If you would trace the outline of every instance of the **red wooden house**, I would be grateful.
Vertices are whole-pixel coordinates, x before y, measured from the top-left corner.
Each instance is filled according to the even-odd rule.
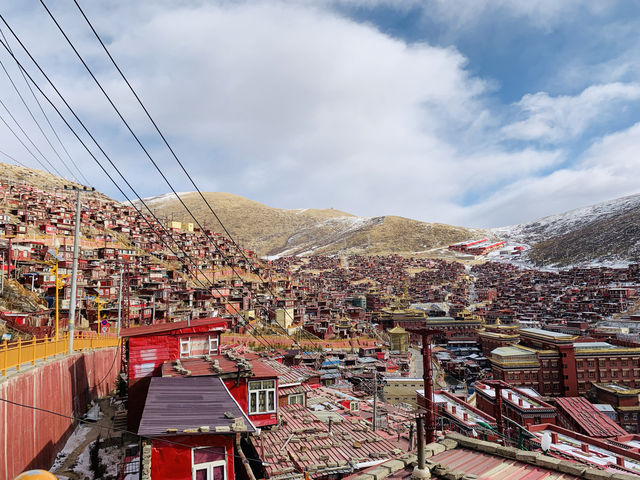
[[[219,354],[220,334],[228,327],[228,321],[220,318],[207,318],[130,328],[122,330],[121,336],[128,339],[128,386],[129,398],[128,425],[130,430],[136,431],[140,420],[151,378],[161,376],[163,362],[179,359],[183,355],[190,357]]]
[[[249,432],[256,432],[255,428],[234,399],[221,378],[209,377],[174,378],[152,377],[138,433],[144,436],[141,463],[150,472],[150,480],[228,480],[247,477],[246,472],[235,472],[245,468],[240,461],[236,467],[234,460],[240,449],[240,435]]]
[[[228,352],[224,355],[210,356],[198,358],[188,358],[182,357],[179,362],[166,362],[162,369],[162,377],[179,376],[217,376],[221,378],[235,399],[254,425],[264,427],[277,424],[278,418],[278,405],[279,373],[268,365],[260,358],[256,354],[248,353],[240,357]]]

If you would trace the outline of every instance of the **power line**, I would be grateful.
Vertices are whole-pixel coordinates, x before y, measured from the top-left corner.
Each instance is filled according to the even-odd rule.
[[[69,153],[67,149],[62,141],[37,97],[35,94],[22,69],[18,69],[23,79],[40,110],[51,130],[69,159],[80,175],[87,185],[91,183],[89,181],[85,176]],[[0,34],[11,51],[10,45],[6,38],[2,29],[0,29]]]
[[[169,238],[173,241],[183,254],[197,269],[197,265],[168,231],[153,212],[140,197],[135,190],[114,163],[59,91],[15,33],[6,21],[4,17],[0,13],[0,18],[45,78],[73,115],[121,178],[147,209],[151,215]],[[154,228],[146,217],[133,203],[129,197],[122,189],[104,167],[94,154],[87,146],[56,106],[33,79],[4,42],[0,41],[3,46],[10,54],[14,60],[29,78],[29,79],[48,102],[102,170],[121,193],[147,224],[151,230],[155,232]],[[257,333],[267,342],[268,346],[252,333],[250,334],[267,348],[274,348],[262,335]],[[162,242],[177,258],[181,257],[158,235]],[[210,282],[214,289],[222,295],[219,289]],[[237,315],[242,318],[238,309],[234,306]],[[257,331],[253,326],[245,322],[245,324]],[[205,289],[204,284],[200,283]],[[180,261],[185,265],[181,259]]]
[[[58,176],[63,178],[63,175],[59,171],[46,157],[39,149],[31,138],[22,127],[20,123],[16,119],[4,102],[0,98],[0,104],[5,110],[9,115],[19,129],[29,142],[40,155]],[[29,151],[34,157],[36,156],[30,151]]]
[[[40,0],[40,2],[67,42],[128,130],[176,197],[207,238],[212,245],[216,246],[200,222],[178,194],[171,183],[132,129],[83,58],[44,1]],[[124,74],[115,61],[102,40],[76,0],[73,0],[111,61],[143,109],[145,113],[181,168],[221,226],[232,243],[250,266],[255,270],[254,266],[244,253],[242,248],[238,245],[202,193],[164,136],[139,97]],[[301,349],[302,348],[298,341],[276,322],[277,326]],[[275,299],[276,296],[267,283],[258,273],[258,277]],[[232,271],[242,281],[242,277],[231,264]],[[292,321],[294,320],[285,307],[285,315],[289,316]],[[224,258],[224,253],[218,250]]]
[[[77,178],[66,163],[63,160],[57,151],[52,144],[48,137],[45,133],[22,95],[15,84],[8,71],[5,67],[3,62],[0,59],[0,66],[9,80],[12,86],[41,133],[53,151],[67,169],[72,176],[74,180],[78,182]]]
[[[33,153],[8,123],[0,113],[0,120],[9,130],[20,143],[27,151],[45,171],[51,175],[54,175],[41,160],[33,154]]]
[[[3,151],[0,151],[0,154],[3,155],[11,160],[15,162],[19,165],[23,167],[28,168],[26,165]]]

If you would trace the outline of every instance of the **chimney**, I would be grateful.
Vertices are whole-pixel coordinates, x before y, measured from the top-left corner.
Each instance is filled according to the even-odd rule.
[[[624,468],[625,466],[625,461],[623,457],[617,456],[616,459],[616,464],[619,466]]]
[[[552,432],[551,435],[551,440],[553,444],[557,444],[558,442],[558,433],[554,432]]]
[[[510,390],[508,393],[508,399],[511,400],[512,400],[512,393]]]
[[[457,410],[455,405],[452,405],[452,413],[455,414],[456,414],[456,412]]]
[[[463,419],[466,423],[468,420],[468,414],[467,412],[463,412]]]
[[[520,406],[524,405],[523,404],[522,398],[518,398],[518,405]]]
[[[589,453],[589,445],[585,443],[582,443],[581,446],[581,450],[586,453]]]

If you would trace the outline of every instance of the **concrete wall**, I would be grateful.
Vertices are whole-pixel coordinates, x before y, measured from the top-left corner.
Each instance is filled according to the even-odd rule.
[[[57,453],[62,447],[75,427],[74,422],[68,418],[8,403],[6,401],[14,402],[57,412],[66,416],[80,416],[86,412],[88,403],[93,399],[107,394],[113,391],[116,378],[120,370],[120,353],[118,348],[107,348],[79,354],[58,359],[1,379],[0,388],[0,399],[0,421],[3,427],[0,431],[0,480],[10,480],[25,470],[39,468],[49,470]]]

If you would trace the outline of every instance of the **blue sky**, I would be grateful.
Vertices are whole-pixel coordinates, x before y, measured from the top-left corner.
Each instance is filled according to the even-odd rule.
[[[334,208],[365,216],[393,214],[427,221],[482,227],[512,224],[639,192],[640,153],[640,6],[634,2],[616,1],[599,2],[535,0],[326,0],[134,2],[80,2],[202,190],[232,192],[272,206],[284,208]],[[3,6],[3,14],[142,197],[163,194],[169,190],[103,98],[36,0]],[[193,189],[159,141],[87,28],[71,0],[47,3],[179,192]],[[64,169],[0,71],[0,96],[51,162]],[[54,121],[67,147],[92,185],[118,199],[122,197],[58,120]],[[0,150],[31,166],[39,165],[0,123]],[[0,57],[21,89],[28,92],[8,54],[0,50]]]

